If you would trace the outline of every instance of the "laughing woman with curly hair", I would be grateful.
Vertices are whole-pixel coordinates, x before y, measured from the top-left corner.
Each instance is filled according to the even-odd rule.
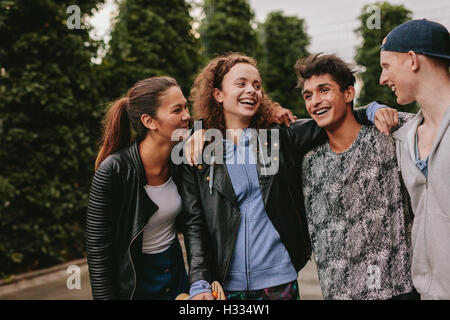
[[[204,129],[217,129],[227,137],[218,143],[223,145],[223,154],[214,154],[214,160],[195,166],[184,165],[181,191],[185,215],[185,239],[190,267],[189,278],[191,286],[190,293],[192,299],[212,299],[210,284],[214,279],[221,283],[228,299],[299,299],[297,272],[306,264],[312,252],[307,227],[301,187],[301,156],[313,146],[325,142],[325,137],[312,120],[300,120],[288,127],[271,127],[269,119],[277,107],[263,91],[261,78],[254,59],[236,52],[212,59],[196,78],[191,93],[195,118],[203,120]],[[275,129],[267,131],[267,139],[262,139],[256,130]],[[275,171],[268,170],[275,167]]]

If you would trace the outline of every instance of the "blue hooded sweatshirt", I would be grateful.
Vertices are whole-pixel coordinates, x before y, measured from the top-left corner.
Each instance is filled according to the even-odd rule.
[[[254,151],[252,143],[259,139],[251,139],[253,134],[257,134],[255,130],[245,129],[237,145],[224,138],[224,159],[238,203],[241,215],[241,219],[236,241],[225,281],[222,285],[225,290],[232,291],[246,291],[263,289],[287,283],[296,280],[297,274],[286,249],[282,242],[278,233],[271,222],[266,212],[259,184]],[[209,291],[209,286],[206,281],[201,280],[194,283],[191,287],[190,293],[191,297],[197,294]]]

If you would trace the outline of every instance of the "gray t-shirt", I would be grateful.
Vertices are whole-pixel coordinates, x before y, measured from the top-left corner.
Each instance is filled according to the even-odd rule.
[[[349,149],[339,155],[331,150],[328,143],[317,147],[305,155],[303,163],[303,181],[305,201],[309,229],[323,295],[325,299],[386,299],[412,291],[411,270],[410,232],[412,224],[412,213],[407,192],[402,182],[396,156],[394,138],[384,136],[373,126],[362,126],[358,136]]]

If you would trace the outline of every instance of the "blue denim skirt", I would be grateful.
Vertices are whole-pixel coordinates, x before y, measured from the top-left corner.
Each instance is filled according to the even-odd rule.
[[[175,238],[174,243],[166,251],[155,254],[142,254],[139,260],[137,268],[137,285],[135,293],[133,297],[134,300],[174,300],[179,293],[188,293],[188,280],[183,258],[181,247],[177,238]]]

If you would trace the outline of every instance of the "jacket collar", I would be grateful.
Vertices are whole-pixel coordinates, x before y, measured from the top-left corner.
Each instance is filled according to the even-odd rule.
[[[137,202],[136,207],[137,213],[133,221],[132,232],[132,237],[133,239],[141,232],[143,228],[147,223],[149,219],[159,208],[149,197],[144,187],[147,183],[147,177],[139,153],[138,142],[136,139],[128,148],[130,157],[133,164],[137,172],[138,179]]]
[[[403,126],[392,134],[394,138],[407,144],[409,153],[411,158],[415,161],[415,137],[418,127],[423,119],[423,115],[421,109],[414,117]],[[435,139],[430,155],[433,153],[450,124],[450,106],[448,106],[446,112],[442,121],[438,132]]]
[[[231,142],[224,139],[223,143],[224,161],[225,163],[215,163],[211,166],[206,164],[198,166],[197,167],[204,183],[210,184],[212,180],[212,188],[214,188],[226,198],[234,205],[238,208],[238,202],[226,166],[226,159],[229,158],[233,159],[236,151],[236,146]],[[266,172],[265,167],[271,165],[271,161],[280,161],[277,158],[273,159],[270,154],[271,147],[268,150],[269,154],[266,155],[267,163],[261,161],[260,153],[261,145],[261,141],[255,139],[258,146],[255,148],[251,142],[251,134],[254,133],[250,130],[244,130],[237,145],[243,147],[250,147],[250,152],[255,151],[257,152],[254,156],[256,160],[257,170],[262,197],[266,205],[267,203],[272,183],[276,174],[263,174]],[[271,135],[269,134],[264,144],[270,145],[271,141]]]
[[[140,186],[143,186],[147,184],[147,178],[139,152],[138,143],[139,142],[135,139],[129,148],[131,160],[137,171],[139,180],[140,182]]]
[[[139,152],[139,143],[136,139],[132,143],[129,148],[129,152],[132,162],[138,173],[139,180],[141,186],[145,186],[147,183],[147,177],[145,171]],[[181,170],[177,166],[170,162],[169,167],[170,176],[173,178],[174,182],[178,185],[180,182],[180,176]]]

